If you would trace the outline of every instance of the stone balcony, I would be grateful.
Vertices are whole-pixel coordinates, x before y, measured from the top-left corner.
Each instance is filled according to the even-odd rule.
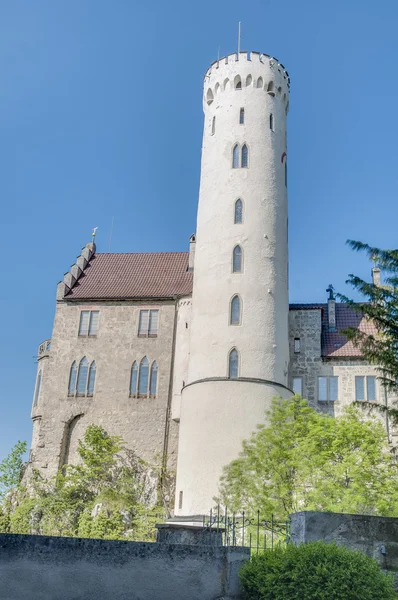
[[[42,359],[40,358],[48,357],[49,355],[51,344],[51,339],[48,339],[43,342],[39,345],[38,352],[38,360]]]

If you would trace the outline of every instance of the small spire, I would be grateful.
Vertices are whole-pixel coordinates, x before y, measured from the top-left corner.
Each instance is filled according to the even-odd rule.
[[[98,227],[94,227],[92,233],[92,243],[96,242],[95,241],[96,234]]]
[[[330,284],[328,288],[326,290],[327,293],[329,293],[329,300],[335,300],[334,288],[332,284]]]

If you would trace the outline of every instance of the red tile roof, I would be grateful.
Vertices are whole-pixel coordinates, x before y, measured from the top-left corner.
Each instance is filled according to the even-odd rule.
[[[374,324],[362,317],[360,313],[352,309],[349,305],[342,303],[336,303],[336,331],[329,331],[328,318],[328,304],[290,304],[290,310],[322,310],[322,331],[321,338],[322,356],[326,357],[337,358],[347,357],[354,358],[362,358],[362,354],[359,348],[356,348],[352,342],[347,340],[346,336],[339,332],[350,327],[358,328],[362,331],[368,334],[376,334],[376,329]]]
[[[192,273],[187,271],[189,255],[187,252],[166,252],[164,253],[138,253],[122,254],[110,253],[96,254],[91,258],[82,275],[66,297],[68,300],[93,299],[166,298],[190,294],[192,290]]]

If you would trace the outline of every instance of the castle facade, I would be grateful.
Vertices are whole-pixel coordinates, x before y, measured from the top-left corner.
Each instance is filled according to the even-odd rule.
[[[156,461],[177,472],[175,514],[180,516],[206,513],[212,505],[222,467],[237,456],[243,442],[264,419],[274,396],[290,397],[295,391],[301,393],[315,409],[335,415],[354,400],[380,401],[382,392],[374,368],[366,363],[359,351],[338,331],[352,325],[366,330],[372,326],[343,304],[336,303],[331,287],[325,303],[288,305],[287,117],[289,105],[289,76],[281,62],[265,54],[240,52],[214,62],[204,76],[204,127],[197,231],[190,239],[189,252],[132,254],[97,253],[94,242],[87,244],[57,288],[55,317],[52,338],[39,345],[37,374],[32,411],[33,434],[29,465],[49,477],[65,464],[76,462],[78,441],[92,422],[101,425],[111,434],[121,435],[138,455],[151,463]],[[379,269],[373,269],[373,278],[379,278]]]

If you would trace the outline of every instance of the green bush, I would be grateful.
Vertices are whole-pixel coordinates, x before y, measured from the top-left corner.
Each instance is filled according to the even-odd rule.
[[[290,545],[285,549],[279,548],[256,555],[241,568],[240,575],[246,600],[388,600],[392,599],[397,600],[398,596],[394,590],[393,577],[382,572],[376,561],[359,552],[332,544],[325,544],[321,542],[314,542],[298,546]]]

